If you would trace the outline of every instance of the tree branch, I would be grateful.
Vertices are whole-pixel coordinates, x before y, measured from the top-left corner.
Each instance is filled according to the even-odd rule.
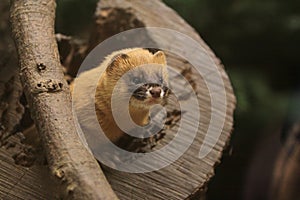
[[[59,59],[58,51],[54,33],[54,26],[55,10],[56,4],[54,0],[11,0],[11,14],[10,18],[12,25],[12,31],[18,54],[20,64],[21,80],[24,87],[24,91],[28,100],[37,129],[41,136],[51,171],[61,182],[63,186],[63,198],[78,199],[118,199],[107,182],[99,166],[87,149],[82,144],[77,134],[71,108],[71,99],[68,85],[63,78],[63,74]]]

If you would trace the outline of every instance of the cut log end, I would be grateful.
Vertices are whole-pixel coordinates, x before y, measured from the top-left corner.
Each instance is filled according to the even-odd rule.
[[[201,102],[199,109],[201,113],[200,127],[193,143],[188,149],[180,158],[170,165],[160,170],[142,174],[134,174],[117,171],[104,166],[104,171],[111,185],[121,199],[194,199],[192,198],[204,199],[207,183],[214,174],[214,169],[219,162],[223,151],[229,142],[233,123],[233,113],[235,106],[235,97],[229,80],[220,61],[192,28],[172,10],[166,6],[159,0],[149,2],[134,0],[136,1],[127,1],[113,0],[109,1],[100,1],[96,13],[96,25],[90,40],[90,50],[109,37],[126,30],[143,27],[160,27],[172,29],[189,36],[199,43],[205,50],[207,54],[195,53],[199,58],[199,62],[209,59],[214,63],[206,63],[208,68],[213,68],[212,64],[216,65],[222,77],[226,94],[226,106],[225,121],[223,129],[217,143],[208,155],[202,159],[199,159],[199,148],[203,143],[210,122],[211,112],[211,101],[205,78],[197,72],[190,62],[170,52],[166,52],[168,65],[186,78],[191,86],[197,94],[198,101]],[[145,148],[145,140],[138,141],[133,148],[135,150],[140,148],[142,151],[153,151],[158,150],[169,144],[174,138],[178,129],[178,121],[173,121],[164,125],[174,125],[164,130],[164,136],[152,146],[150,145]],[[141,40],[141,45],[146,43],[142,41],[148,40],[148,43],[154,43],[159,44],[162,42],[171,43],[176,42],[171,37],[166,40],[170,41],[160,41],[159,37],[154,36],[146,32],[145,38],[136,38]],[[171,102],[166,106],[169,114],[174,110],[179,109]],[[179,100],[183,101],[189,98],[189,95],[180,95]],[[179,80],[173,87],[177,87],[183,89]],[[136,23],[123,23],[123,18]],[[151,144],[151,139],[149,139],[147,144]],[[157,13],[164,13],[158,17]]]

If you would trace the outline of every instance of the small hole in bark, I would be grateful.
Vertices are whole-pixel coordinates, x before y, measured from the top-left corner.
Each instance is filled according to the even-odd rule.
[[[46,69],[46,65],[42,63],[38,63],[37,66],[38,70],[40,70],[41,71]]]
[[[41,87],[42,85],[43,84],[39,83],[38,82],[37,87]]]
[[[74,188],[68,188],[68,194],[71,195],[74,193]]]
[[[63,83],[59,83],[59,87],[62,88],[63,87]]]

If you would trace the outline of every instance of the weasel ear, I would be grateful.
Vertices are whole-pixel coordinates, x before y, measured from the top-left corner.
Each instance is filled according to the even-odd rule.
[[[119,64],[117,63],[123,62],[130,57],[127,54],[121,53],[122,54],[118,54],[116,55],[112,58],[110,63],[106,69],[107,72],[111,71]]]
[[[166,62],[166,58],[164,52],[160,51],[157,51],[154,55],[154,62],[160,64],[164,64],[165,66]]]

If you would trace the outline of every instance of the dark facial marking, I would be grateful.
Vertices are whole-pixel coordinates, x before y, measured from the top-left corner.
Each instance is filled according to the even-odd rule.
[[[155,98],[160,98],[160,95],[163,89],[164,93],[164,97],[168,96],[169,92],[169,88],[165,86],[163,86],[159,84],[153,83],[149,83],[151,84],[145,84],[141,86],[134,91],[132,96],[139,100],[143,101],[144,100],[148,97],[147,96],[146,92],[152,87],[153,88],[149,91],[152,97]]]
[[[147,96],[146,94],[147,90],[147,87],[144,85],[136,89],[133,93],[133,97],[134,97],[139,100],[145,100]]]
[[[147,50],[153,54],[154,54],[159,51],[160,51],[160,49],[154,48],[145,48],[143,49]]]
[[[164,97],[167,97],[169,95],[170,91],[170,89],[168,87],[164,86],[162,88],[164,92]]]

